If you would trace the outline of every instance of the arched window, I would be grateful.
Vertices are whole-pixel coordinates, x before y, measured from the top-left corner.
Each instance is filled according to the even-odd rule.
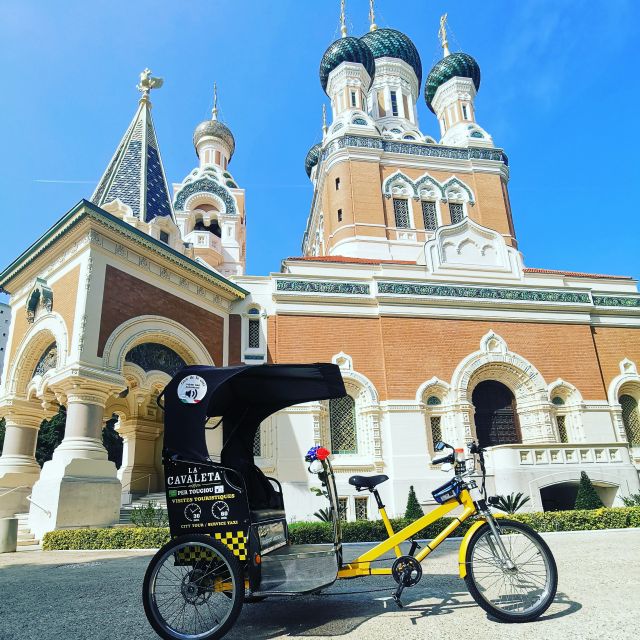
[[[442,429],[442,416],[433,413],[433,407],[439,407],[442,403],[441,399],[437,396],[431,395],[426,399],[426,404],[429,409],[428,416],[428,445],[431,452],[435,452],[435,446],[439,441],[443,440]]]
[[[561,443],[568,443],[568,437],[566,423],[566,415],[557,415],[556,418],[559,438]]]
[[[454,224],[461,222],[465,218],[464,209],[464,204],[459,202],[449,202],[449,208],[451,219],[451,223]]]
[[[261,430],[261,426],[256,431],[253,443],[253,453],[254,457],[262,457],[262,447]]]
[[[563,413],[556,413],[556,418],[557,430],[560,443],[569,443],[567,427],[567,416]],[[552,398],[552,404],[562,411],[566,401],[560,396],[557,395]]]
[[[434,201],[426,200],[421,200],[423,217],[424,226],[425,230],[434,231],[437,229],[438,224],[437,219],[436,204]]]
[[[57,361],[58,351],[56,342],[54,342],[48,346],[40,358],[37,363],[32,377],[39,375],[43,375],[48,371],[55,368],[57,365]]]
[[[329,412],[331,451],[334,454],[356,454],[358,449],[357,444],[357,432],[355,402],[351,396],[347,395],[340,398],[331,399],[329,403]]]
[[[622,417],[628,441],[631,446],[640,446],[640,416],[638,408],[638,401],[633,397],[629,395],[622,395],[619,399],[622,409]]]
[[[256,349],[260,348],[260,322],[259,317],[260,311],[256,308],[251,308],[247,313],[251,316],[248,322],[248,335],[247,344],[248,348]]]
[[[410,228],[409,203],[407,199],[401,198],[393,198],[393,206],[396,228]]]

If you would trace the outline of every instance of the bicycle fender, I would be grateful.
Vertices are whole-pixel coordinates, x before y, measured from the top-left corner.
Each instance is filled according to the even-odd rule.
[[[466,559],[467,550],[471,539],[475,532],[486,522],[486,518],[481,518],[476,521],[468,530],[464,536],[459,549],[459,572],[460,578],[465,578],[467,574]],[[507,517],[503,514],[493,514],[493,518],[502,518]]]

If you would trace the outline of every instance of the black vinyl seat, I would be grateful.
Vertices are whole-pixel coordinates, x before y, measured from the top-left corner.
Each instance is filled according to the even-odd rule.
[[[349,484],[355,486],[357,490],[361,490],[365,488],[370,490],[389,479],[387,475],[364,476],[358,475],[354,475],[349,478]]]
[[[251,510],[251,522],[255,523],[273,520],[286,519],[286,514],[284,510],[278,509],[259,509],[257,510]]]

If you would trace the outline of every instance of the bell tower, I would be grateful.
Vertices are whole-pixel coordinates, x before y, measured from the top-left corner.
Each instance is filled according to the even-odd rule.
[[[219,117],[217,84],[214,84],[211,118],[200,123],[194,131],[193,142],[199,164],[178,184],[174,184],[174,206],[177,224],[180,228],[187,251],[193,258],[226,276],[241,275],[245,272],[246,242],[245,191],[238,186],[228,167],[235,150],[235,139],[231,130]]]

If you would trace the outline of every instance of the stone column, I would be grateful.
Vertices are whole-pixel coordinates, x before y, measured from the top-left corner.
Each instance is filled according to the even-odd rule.
[[[162,424],[138,418],[133,418],[119,423],[117,430],[124,440],[123,460],[118,475],[122,483],[123,494],[127,499],[136,494],[146,494],[148,489],[155,492],[162,489],[158,471],[156,456],[156,446],[157,440],[162,431]]]
[[[67,416],[64,439],[54,452],[52,459],[44,465],[39,479],[33,488],[29,519],[29,525],[37,539],[50,530],[64,528],[112,525],[118,521],[120,504],[121,484],[117,477],[115,464],[109,461],[101,437],[106,402],[113,390],[92,381],[74,380],[72,385],[61,386],[66,392]]]
[[[16,398],[4,399],[0,408],[0,417],[4,416],[6,429],[3,450],[0,459],[0,517],[9,517],[28,510],[28,503],[26,499],[40,474],[40,467],[35,458],[35,452],[39,427],[45,416],[41,407],[38,403]]]

